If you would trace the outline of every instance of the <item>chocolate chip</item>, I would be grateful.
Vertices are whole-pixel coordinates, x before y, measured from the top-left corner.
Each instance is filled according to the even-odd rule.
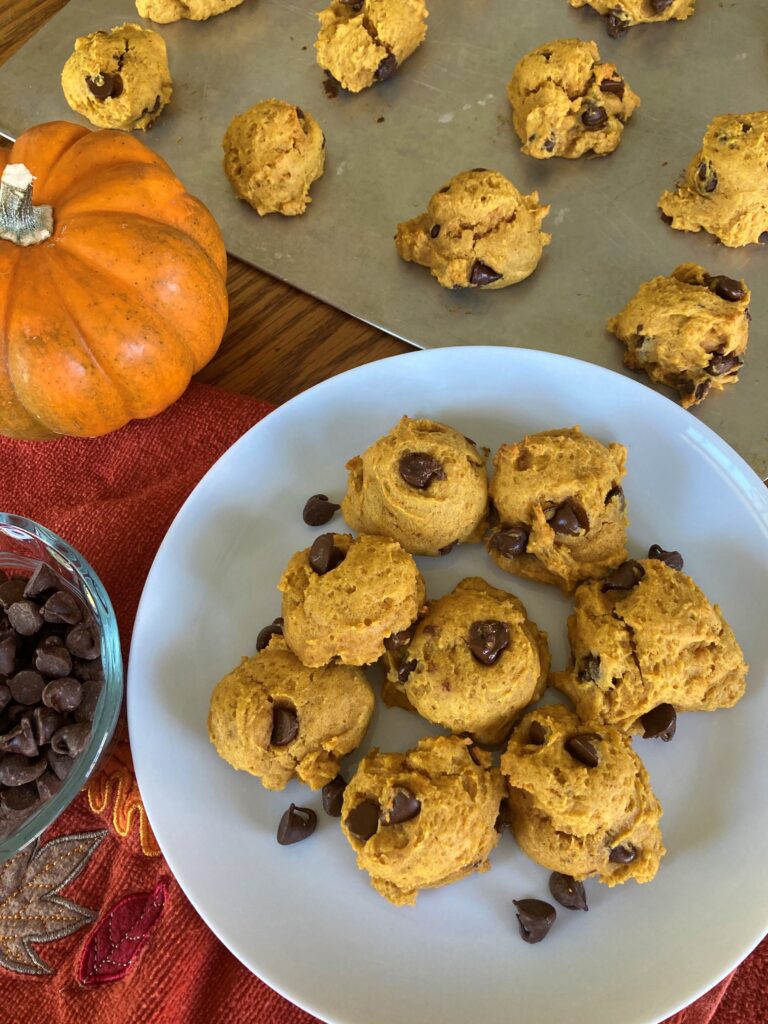
[[[434,224],[430,232],[430,237],[433,239],[437,238],[440,232],[441,228],[441,224]]]
[[[93,680],[104,681],[104,674],[100,659],[84,660],[74,657],[72,670],[71,674],[83,682]]]
[[[21,704],[29,706],[39,703],[45,684],[43,677],[39,672],[32,670],[22,670],[7,680],[7,684],[15,701]]]
[[[548,518],[549,526],[556,533],[564,535],[576,536],[588,530],[588,519],[582,507],[571,498],[568,498],[555,508],[553,514]]]
[[[41,800],[46,801],[50,799],[60,791],[62,787],[62,783],[51,770],[46,770],[36,781],[37,790]]]
[[[442,194],[446,193],[450,191],[450,186],[445,186],[438,191]],[[768,235],[768,232],[765,233]]]
[[[82,695],[82,686],[79,681],[71,677],[65,677],[52,680],[46,684],[42,692],[42,701],[47,707],[59,712],[67,712],[75,710],[79,706]]]
[[[581,120],[585,127],[590,130],[597,130],[603,127],[608,121],[608,116],[604,107],[599,105],[589,105],[585,111],[581,114]]]
[[[508,647],[510,640],[509,629],[507,623],[499,620],[480,620],[472,623],[469,628],[469,645],[471,653],[481,664],[489,666],[495,663],[503,651]]]
[[[11,692],[6,682],[0,682],[0,712],[11,702],[12,698]]]
[[[482,765],[477,752],[477,748],[473,744],[469,744],[466,749],[469,756],[476,766],[480,767]],[[471,738],[470,734],[466,733],[460,735]]]
[[[670,7],[675,0],[650,0],[650,5],[651,9],[654,14],[660,14]]]
[[[67,632],[65,642],[67,649],[77,658],[92,660],[98,658],[101,652],[100,634],[93,624],[86,623],[79,623]]]
[[[427,489],[434,480],[446,480],[445,470],[441,462],[426,452],[410,452],[401,457],[398,464],[399,474],[405,483],[414,488],[422,490]]]
[[[123,93],[123,85],[121,76],[117,73],[111,74],[108,72],[101,72],[94,77],[86,76],[85,80],[92,95],[97,99],[102,101],[111,98],[117,98]]]
[[[504,526],[491,537],[490,546],[505,557],[510,558],[518,557],[526,552],[529,536],[529,529],[524,526]]]
[[[329,500],[327,495],[323,494],[315,494],[310,497],[305,504],[302,514],[303,521],[308,525],[313,526],[317,526],[322,525],[330,521],[334,514],[340,507],[340,505]]]
[[[27,784],[6,789],[2,793],[0,800],[2,807],[11,812],[28,812],[39,803],[40,799],[38,791],[35,783],[27,783]]]
[[[71,770],[73,763],[71,757],[58,754],[50,748],[46,754],[47,760],[53,772],[59,780],[64,781],[68,776]]]
[[[32,782],[42,775],[47,768],[47,760],[43,757],[36,761],[19,754],[6,754],[0,760],[0,785],[13,787]]]
[[[317,824],[317,816],[314,810],[297,806],[291,803],[280,819],[277,831],[277,842],[281,845],[291,845],[303,841],[313,833]]]
[[[513,900],[517,912],[516,914],[521,936],[526,943],[536,943],[542,940],[548,933],[556,918],[556,911],[553,906],[544,901],[536,899]]]
[[[305,115],[303,111],[298,105],[295,109],[297,117],[301,120],[305,120]]]
[[[705,371],[713,376],[722,376],[733,372],[739,369],[743,365],[743,361],[736,353],[726,353],[714,352]]]
[[[624,35],[629,30],[629,22],[622,18],[620,9],[615,9],[607,15],[607,32],[610,38],[618,38]]]
[[[376,800],[366,799],[355,807],[348,815],[345,822],[348,831],[361,842],[365,842],[377,832],[379,825],[380,806]]]
[[[84,750],[88,743],[91,733],[90,723],[71,723],[65,725],[55,732],[51,738],[50,745],[54,753],[74,758]]]
[[[340,817],[342,812],[342,807],[344,792],[347,784],[342,775],[338,774],[334,779],[322,787],[322,801],[324,810],[329,816],[336,817]]]
[[[581,659],[578,675],[579,680],[583,681],[596,682],[600,676],[600,670],[601,660],[600,656],[590,653]]]
[[[745,288],[740,280],[730,278],[724,275],[717,275],[709,279],[708,284],[709,289],[721,298],[729,302],[738,302],[744,299],[747,293]]]
[[[374,74],[375,81],[386,81],[394,75],[398,66],[396,56],[390,53],[380,63]]]
[[[570,909],[587,911],[588,907],[583,883],[566,874],[554,872],[550,875],[549,884],[550,892],[555,900],[565,908]]]
[[[258,632],[256,643],[256,651],[259,652],[266,648],[274,635],[283,635],[283,621],[282,617],[277,617],[271,624],[264,627]]]
[[[609,857],[609,862],[620,864],[628,864],[633,862],[637,856],[637,851],[631,844],[615,846],[611,851]]]
[[[61,588],[61,578],[45,563],[40,563],[32,575],[26,583],[23,596],[27,598],[34,598],[57,589]]]
[[[620,565],[603,579],[601,589],[603,593],[614,590],[628,590],[635,586],[645,575],[645,571],[642,565],[634,560],[628,560]]]
[[[412,659],[402,665],[397,672],[397,677],[400,682],[405,683],[413,670],[417,667],[417,660]]]
[[[503,797],[500,802],[498,813],[494,827],[497,832],[500,833],[507,829],[511,829],[513,824],[512,812],[510,803],[508,797]]]
[[[702,160],[697,169],[696,178],[699,191],[708,194],[716,190],[718,182],[718,177],[716,172],[712,166],[707,160]]]
[[[459,541],[454,541],[438,549],[439,556],[444,556],[450,553],[454,548]]]
[[[564,745],[566,750],[573,758],[589,768],[594,768],[598,766],[599,762],[599,756],[591,741],[599,738],[592,734],[578,734],[568,739]]]
[[[421,803],[410,791],[403,789],[397,792],[394,798],[388,816],[382,812],[380,819],[384,825],[393,825],[407,822],[419,815],[421,808]]]
[[[547,732],[544,726],[536,720],[533,720],[529,728],[527,740],[527,745],[532,745],[541,746],[545,744],[547,737]]]
[[[607,506],[614,498],[618,498],[620,502],[620,507],[622,511],[626,506],[626,502],[623,490],[619,485],[614,484],[607,493],[604,502]]]
[[[486,264],[479,260],[475,260],[470,271],[469,280],[470,285],[477,287],[484,287],[499,281],[503,275]]]
[[[42,608],[42,615],[46,622],[53,623],[64,623],[72,625],[79,622],[82,617],[82,609],[71,593],[60,589],[50,596]]]
[[[623,79],[619,78],[617,79],[604,79],[600,84],[600,91],[609,94],[616,95],[619,99],[623,99],[625,88],[625,84]]]
[[[34,662],[36,670],[46,676],[53,677],[63,677],[68,675],[72,669],[72,657],[70,653],[57,638],[51,637],[52,643],[47,643],[38,647],[35,652]]]
[[[76,722],[89,722],[93,720],[103,686],[103,680],[99,679],[82,680],[82,691],[81,702],[74,714]]]
[[[663,703],[641,716],[641,721],[644,727],[643,738],[659,738],[666,742],[672,739],[676,730],[676,712],[672,704]]]
[[[19,642],[16,634],[11,634],[0,639],[0,675],[10,675],[16,670],[16,661]]]
[[[50,742],[51,738],[55,732],[65,724],[63,717],[51,708],[43,706],[34,707],[32,714],[32,725],[34,737],[38,746],[42,746]]]
[[[661,219],[665,224],[670,225],[673,223],[673,217],[661,211],[660,216]]]
[[[17,577],[13,577],[0,584],[0,605],[7,611],[11,605],[24,599],[24,594],[27,582],[25,579],[21,579]]]
[[[7,615],[10,626],[21,636],[31,636],[39,632],[43,624],[43,619],[36,604],[30,600],[25,599],[11,604],[7,611]]]
[[[703,400],[709,392],[711,387],[710,382],[705,380],[696,385],[693,394],[696,402]]]
[[[667,551],[663,549],[657,544],[652,544],[649,549],[648,554],[648,558],[662,561],[671,568],[679,571],[683,569],[684,563],[683,556],[676,550]]]
[[[551,134],[542,144],[542,148],[547,152],[553,152],[556,146],[556,138]]]
[[[404,630],[392,634],[383,641],[385,648],[390,651],[395,651],[405,646],[411,641],[411,630]]]
[[[28,718],[22,718],[15,727],[0,737],[0,751],[22,754],[27,757],[37,757],[38,749],[33,733],[31,724]]]
[[[323,575],[337,567],[344,560],[344,553],[334,545],[335,538],[333,533],[326,533],[317,537],[310,548],[308,557],[311,568],[319,575]]]
[[[273,722],[270,742],[271,746],[285,746],[294,740],[298,733],[299,727],[298,716],[295,708],[290,705],[276,704],[273,708]]]

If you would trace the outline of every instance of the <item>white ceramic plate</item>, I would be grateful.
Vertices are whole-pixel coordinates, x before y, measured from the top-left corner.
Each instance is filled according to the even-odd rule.
[[[524,349],[471,347],[418,352],[371,364],[325,382],[276,410],[230,449],[199,484],[168,531],[146,584],[135,626],[129,666],[128,715],[137,776],[154,831],[181,886],[213,931],[244,964],[298,1005],[335,1024],[464,1024],[472,1018],[488,1024],[645,1024],[661,1020],[705,991],[738,963],[768,929],[768,773],[764,757],[768,716],[768,496],[766,487],[738,456],[696,419],[643,385],[587,363]],[[734,710],[681,716],[674,742],[637,741],[664,809],[662,825],[668,853],[655,880],[644,887],[631,883],[613,890],[588,882],[589,913],[559,910],[556,924],[543,944],[529,947],[519,939],[512,899],[548,896],[548,872],[527,860],[505,834],[487,873],[420,896],[416,908],[392,907],[368,885],[337,823],[322,813],[320,795],[294,782],[282,793],[269,793],[246,773],[236,773],[217,757],[205,734],[209,695],[216,681],[254,648],[257,631],[279,613],[278,578],[289,556],[322,532],[303,525],[300,510],[311,493],[343,495],[346,461],[390,428],[404,412],[445,421],[490,449],[534,431],[577,423],[603,441],[619,440],[630,449],[625,487],[631,518],[630,553],[643,557],[652,542],[683,552],[687,570],[723,609],[751,665],[747,695]],[[447,591],[463,576],[479,574],[521,596],[533,618],[549,631],[555,668],[566,661],[565,623],[570,603],[554,589],[517,580],[498,571],[480,546],[469,546],[440,559],[419,559],[431,597]],[[432,729],[414,715],[378,706],[364,748],[405,749]],[[291,801],[318,809],[319,827],[310,841],[283,849],[274,840],[278,819]]]

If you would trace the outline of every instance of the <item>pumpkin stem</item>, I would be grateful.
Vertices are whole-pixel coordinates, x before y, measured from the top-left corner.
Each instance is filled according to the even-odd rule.
[[[24,246],[36,244],[50,237],[53,230],[53,212],[51,207],[44,205],[36,207],[32,205],[32,189],[35,178],[24,164],[7,164],[0,178],[0,238]]]

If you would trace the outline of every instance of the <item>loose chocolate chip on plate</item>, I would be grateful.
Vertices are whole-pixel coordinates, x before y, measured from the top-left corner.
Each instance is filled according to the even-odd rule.
[[[37,605],[32,600],[24,599],[11,605],[6,612],[10,625],[20,635],[26,637],[31,636],[39,632],[43,624],[43,618]]]
[[[392,634],[383,641],[385,648],[390,651],[395,651],[405,646],[411,641],[411,630],[404,630]]]
[[[381,813],[380,819],[384,825],[393,825],[407,822],[419,815],[421,808],[421,802],[409,791],[404,789],[397,792],[388,815]]]
[[[327,495],[323,494],[315,494],[310,497],[305,504],[302,514],[303,521],[308,525],[313,526],[322,525],[330,521],[334,514],[340,507],[340,505],[329,500]]]
[[[597,130],[603,127],[608,121],[608,116],[605,108],[599,105],[591,105],[582,113],[581,120],[585,127],[590,130]]]
[[[535,720],[532,721],[528,731],[527,744],[532,745],[541,746],[545,744],[547,736],[547,732],[544,726],[539,722]]]
[[[87,86],[94,97],[99,100],[105,100],[109,98],[117,98],[122,94],[123,90],[122,77],[118,74],[111,74],[108,72],[101,72],[95,76],[86,76],[85,79]]]
[[[472,266],[469,277],[469,282],[472,286],[479,287],[487,286],[500,280],[503,275],[480,260],[475,260]]]
[[[374,75],[375,81],[386,81],[394,75],[398,66],[396,56],[390,53],[379,64]]]
[[[48,766],[44,756],[36,761],[19,754],[6,754],[0,760],[0,785],[14,787],[34,781],[44,773]]]
[[[21,704],[30,706],[40,702],[45,684],[45,680],[39,672],[32,670],[22,670],[7,680],[7,684],[15,701]]]
[[[400,458],[398,466],[400,476],[406,484],[414,488],[422,490],[428,488],[433,481],[446,479],[445,471],[441,462],[426,452],[410,452]]]
[[[299,727],[298,716],[295,708],[289,705],[282,705],[278,704],[273,707],[273,722],[270,743],[274,746],[285,746],[294,740],[298,733]]]
[[[568,498],[555,508],[553,514],[548,519],[549,526],[557,533],[563,535],[577,536],[588,529],[588,522],[585,511],[572,498]]]
[[[441,228],[441,224],[434,224],[430,232],[430,237],[433,239],[437,238],[440,232]]]
[[[256,646],[256,651],[259,652],[266,648],[274,635],[283,635],[283,621],[282,617],[278,617],[269,625],[262,628],[257,635]]]
[[[34,598],[61,588],[61,579],[58,575],[50,566],[45,563],[40,563],[26,584],[24,591],[24,597],[29,598]]]
[[[718,275],[711,278],[708,282],[708,288],[725,301],[736,302],[743,300],[746,296],[746,291],[740,280],[730,278],[724,275]]]
[[[644,727],[643,738],[659,738],[666,742],[672,739],[676,730],[676,709],[668,703],[663,703],[641,716],[641,721]]]
[[[582,658],[580,664],[578,674],[578,680],[585,682],[596,682],[600,676],[600,670],[601,660],[600,656],[590,653]]]
[[[553,897],[559,904],[568,909],[588,911],[588,907],[583,883],[566,874],[554,871],[550,876],[549,883],[549,888]]]
[[[47,639],[55,642],[40,645],[35,651],[34,664],[37,671],[48,677],[65,677],[72,671],[72,657],[70,653],[58,638],[51,637]]]
[[[324,575],[339,565],[344,560],[344,553],[334,545],[334,533],[326,533],[317,537],[309,549],[309,565],[319,575]]]
[[[544,901],[536,899],[513,900],[517,912],[516,915],[518,920],[521,937],[528,943],[536,943],[545,938],[556,918],[556,911],[553,906]]]
[[[416,659],[412,659],[403,664],[397,671],[397,677],[400,682],[405,683],[413,670],[417,667],[417,663]]]
[[[15,603],[24,599],[24,593],[27,581],[24,579],[13,577],[0,584],[0,605],[7,611],[10,606]]]
[[[60,590],[50,596],[42,608],[42,615],[46,622],[53,623],[65,623],[71,625],[79,623],[82,617],[82,609],[72,594],[66,591]]]
[[[344,792],[347,784],[342,775],[338,774],[334,779],[322,787],[322,801],[324,810],[329,816],[336,817],[340,817],[342,812],[342,807]]]
[[[623,79],[619,78],[617,79],[604,79],[600,85],[600,91],[609,94],[616,95],[620,99],[624,98],[625,84]]]
[[[491,546],[505,557],[510,558],[518,557],[526,552],[529,536],[529,530],[523,526],[503,526],[491,538]]]
[[[302,841],[310,836],[315,830],[317,823],[317,816],[314,810],[297,806],[291,803],[280,819],[277,831],[277,842],[281,845],[291,845]]]
[[[63,726],[51,737],[50,746],[54,753],[74,758],[80,754],[86,747],[90,738],[91,728],[89,723],[71,723]]]
[[[379,826],[380,806],[376,800],[367,799],[356,806],[348,815],[345,822],[348,831],[360,841],[365,842],[377,832]]]
[[[82,696],[82,685],[77,679],[70,677],[52,679],[47,683],[42,691],[42,700],[44,705],[58,712],[67,712],[75,710],[80,704]]]
[[[609,861],[613,863],[624,864],[632,863],[636,859],[637,851],[630,843],[626,845],[618,845],[611,850],[609,857]]]
[[[509,629],[507,623],[497,620],[480,620],[472,623],[469,628],[469,647],[473,656],[484,665],[489,666],[495,663],[510,641]]]
[[[663,549],[657,544],[654,544],[649,547],[648,556],[651,559],[660,560],[672,569],[682,571],[684,564],[683,556],[678,551],[672,550],[668,551]]]
[[[645,575],[645,571],[642,565],[634,560],[628,560],[620,565],[603,579],[601,589],[603,593],[614,590],[628,590],[635,586]]]
[[[565,749],[573,758],[589,768],[594,768],[598,766],[599,762],[599,756],[596,749],[591,741],[600,738],[592,734],[578,734],[568,739],[565,744]]]
[[[722,376],[731,373],[739,368],[743,365],[742,359],[734,353],[726,353],[714,352],[706,369],[706,372],[713,376]]]

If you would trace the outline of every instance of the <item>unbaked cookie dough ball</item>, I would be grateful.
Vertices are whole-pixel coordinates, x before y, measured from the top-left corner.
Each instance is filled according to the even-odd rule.
[[[711,277],[701,265],[687,263],[679,266],[668,276],[659,276],[644,284],[619,314],[608,321],[607,328],[625,345],[624,363],[631,368],[645,370],[651,379],[679,391],[682,405],[687,408],[703,400],[712,389],[720,389],[737,382],[748,340],[750,292],[745,282],[720,275]]]
[[[374,707],[374,694],[361,669],[340,665],[308,669],[293,655],[282,636],[273,636],[268,646],[254,657],[246,658],[218,683],[212,694],[208,722],[209,737],[220,756],[235,768],[244,770],[258,777],[268,790],[281,790],[294,776],[316,790],[337,777],[340,759],[359,745],[367,729]]]
[[[551,705],[528,713],[516,727],[501,761],[501,770],[508,782],[514,835],[526,855],[548,869],[568,875],[579,881],[593,875],[610,887],[632,878],[641,883],[651,881],[665,852],[659,825],[662,810],[652,790],[646,769],[633,749],[629,737],[608,725],[588,733],[576,716],[562,705]]]
[[[323,174],[325,155],[325,139],[322,131],[313,117],[296,106],[280,100],[270,99],[259,103],[233,119],[224,136],[224,169],[238,197],[246,201],[261,215],[276,213],[291,216],[303,214],[311,200],[309,193],[311,184]]]
[[[528,617],[524,605],[515,596],[492,586],[479,577],[463,579],[450,594],[429,603],[426,615],[416,624],[413,635],[389,641],[390,669],[383,694],[386,703],[411,707],[429,721],[459,733],[469,733],[480,744],[494,745],[503,742],[520,710],[540,698],[548,680],[549,658],[546,636]]]
[[[204,20],[239,6],[244,0],[136,0],[136,5],[139,15],[159,23],[169,23],[184,19],[195,20]]]
[[[327,533],[317,537],[311,547],[293,555],[278,585],[282,595],[283,634],[289,646],[305,666],[321,666],[336,658],[345,665],[362,665],[374,662],[385,653],[385,639],[410,627],[424,608],[425,584],[413,558],[394,539],[365,535],[353,539],[351,535]]]
[[[626,122],[641,102],[612,63],[601,63],[597,44],[576,39],[562,39],[543,44],[520,60],[507,87],[507,93],[513,112],[514,127],[522,143],[522,152],[539,159],[554,157],[577,158],[587,153],[606,155],[618,147]]]
[[[477,169],[456,175],[430,199],[427,212],[411,220],[398,224],[396,242],[398,252],[404,260],[425,266],[443,287],[496,289],[517,283],[533,273],[551,236],[541,231],[540,224],[551,208],[539,205],[538,192],[523,196],[509,180],[497,171]]]
[[[428,13],[424,0],[332,0],[331,4],[317,14],[321,26],[315,44],[317,63],[337,80],[341,86],[351,92],[356,93],[376,83],[392,77],[404,60],[412,54],[425,38]]]
[[[696,232],[703,229],[731,248],[766,240],[762,236],[768,229],[768,111],[739,115],[727,114],[716,117],[708,126],[700,151],[693,157],[675,191],[664,191],[658,203],[664,217],[675,229]]]
[[[603,576],[626,559],[625,536],[627,521],[621,481],[625,472],[626,450],[621,444],[604,445],[576,427],[531,434],[521,442],[501,446],[493,459],[494,472],[489,489],[493,509],[488,551],[500,568],[515,575],[556,585],[568,593],[582,580]]]
[[[571,6],[577,8],[589,6],[599,14],[606,17],[608,35],[614,38],[621,36],[630,28],[639,24],[677,20],[685,20],[694,12],[695,0],[569,0]]]
[[[718,605],[712,605],[691,578],[671,565],[683,565],[679,553],[658,550],[657,557],[625,563],[601,581],[583,583],[574,594],[574,610],[567,623],[572,656],[569,670],[552,675],[552,685],[571,698],[582,723],[608,723],[623,730],[642,729],[641,717],[665,703],[678,711],[710,711],[735,705],[745,691],[747,667],[741,650]]]
[[[392,537],[412,554],[441,555],[458,542],[478,540],[487,505],[487,476],[484,457],[473,442],[449,426],[424,419],[414,419],[404,416],[391,431],[345,465],[349,473],[347,493],[341,504],[342,515],[349,526],[355,531]]]
[[[165,41],[157,32],[127,23],[108,31],[99,31],[77,39],[74,52],[65,63],[61,77],[63,91],[68,105],[96,127],[124,130],[147,129],[152,125],[171,98],[172,88]]]
[[[369,873],[372,886],[395,905],[415,904],[419,890],[450,884],[473,872],[489,870],[488,856],[499,840],[496,824],[505,787],[498,769],[491,767],[490,755],[470,746],[470,740],[457,737],[423,738],[414,749],[404,753],[381,753],[375,748],[362,762],[345,790],[342,811],[342,830],[357,855],[358,868]]]

